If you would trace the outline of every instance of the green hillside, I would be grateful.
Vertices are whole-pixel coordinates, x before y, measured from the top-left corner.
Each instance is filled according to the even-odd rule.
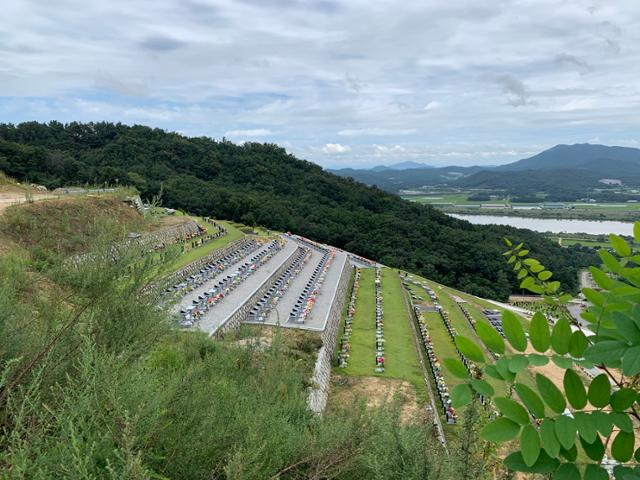
[[[540,254],[541,260],[556,267],[556,275],[567,290],[576,291],[577,269],[593,259],[578,249],[564,249],[539,235],[504,227],[481,227],[448,217],[428,206],[414,204],[387,193],[326,172],[315,164],[297,159],[276,145],[250,143],[240,146],[224,140],[219,142],[206,138],[192,138],[145,127],[105,123],[64,125],[57,122],[42,124],[33,122],[17,125],[0,124],[0,169],[20,180],[36,182],[51,187],[73,184],[130,184],[139,189],[143,196],[149,198],[161,192],[164,204],[199,215],[210,215],[253,225],[257,224],[282,231],[291,231],[325,243],[337,246],[395,267],[402,268],[482,296],[503,299],[512,291],[515,280],[513,273],[501,260],[501,238],[505,236],[527,243]]]

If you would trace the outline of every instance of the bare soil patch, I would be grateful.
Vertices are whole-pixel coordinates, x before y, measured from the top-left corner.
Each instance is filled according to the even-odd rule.
[[[426,413],[420,408],[415,388],[411,383],[399,379],[359,376],[343,376],[333,375],[329,403],[329,408],[358,404],[359,401],[364,401],[367,408],[376,408],[392,402],[397,394],[401,402],[401,412],[400,416],[401,422],[405,424],[418,418],[426,421]]]

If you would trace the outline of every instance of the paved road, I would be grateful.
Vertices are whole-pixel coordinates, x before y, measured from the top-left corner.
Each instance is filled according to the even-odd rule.
[[[329,269],[323,285],[316,299],[314,306],[307,319],[303,328],[307,328],[313,330],[323,331],[325,329],[330,309],[334,301],[337,288],[344,265],[348,260],[347,255],[342,251],[337,251],[336,256],[333,260],[332,264]]]
[[[221,302],[215,305],[206,312],[195,327],[210,334],[216,331],[220,325],[224,324],[229,317],[239,306],[243,305],[250,296],[261,286],[267,281],[274,271],[278,269],[287,258],[289,258],[298,247],[297,243],[289,239],[285,239],[285,246],[273,257],[264,265],[259,268],[256,272],[225,297]]]
[[[182,309],[193,305],[193,301],[206,292],[211,289],[221,280],[238,269],[242,265],[249,260],[249,259],[267,249],[271,242],[266,242],[263,246],[243,257],[237,262],[233,264],[222,272],[204,283],[182,298],[179,303],[174,306],[171,310],[172,314],[177,314]],[[266,266],[261,267],[265,268]]]

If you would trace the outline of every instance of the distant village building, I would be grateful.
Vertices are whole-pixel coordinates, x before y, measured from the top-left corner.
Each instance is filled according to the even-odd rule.
[[[542,208],[547,209],[563,209],[567,208],[565,204],[560,202],[546,202],[542,204]]]
[[[622,180],[618,179],[614,179],[605,178],[601,179],[598,181],[606,185],[621,185],[623,184]]]
[[[484,209],[509,209],[512,207],[508,204],[481,204],[481,208]]]

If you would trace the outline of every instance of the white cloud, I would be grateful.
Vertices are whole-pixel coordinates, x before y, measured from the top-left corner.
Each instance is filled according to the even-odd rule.
[[[350,137],[359,136],[402,136],[415,134],[418,131],[414,128],[406,129],[380,128],[364,128],[360,129],[347,129],[339,131],[337,135]]]
[[[346,153],[351,151],[351,147],[347,145],[344,145],[336,143],[327,143],[322,149],[323,152],[329,154],[341,154]]]
[[[390,147],[374,144],[373,146],[375,154],[378,156],[393,155],[401,154],[407,151],[403,146],[399,145],[395,145]]]
[[[597,132],[602,139],[635,139],[639,128],[640,29],[636,28],[640,9],[637,0],[598,1],[598,8],[589,8],[593,2],[557,0],[479,2],[472,0],[406,2],[401,9],[393,1],[335,0],[240,1],[226,0],[164,0],[150,9],[144,0],[65,0],[61,2],[14,1],[3,4],[4,21],[0,33],[0,117],[3,121],[104,120],[146,124],[193,135],[221,136],[222,132],[234,141],[261,140],[290,145],[294,154],[322,164],[368,164],[385,160],[372,144],[383,146],[390,161],[415,160],[497,163],[514,159],[508,152],[528,152],[559,143],[580,142]],[[497,149],[489,144],[499,138],[506,144]],[[350,145],[334,144],[337,137]],[[260,22],[247,22],[247,18],[260,18]]]
[[[435,101],[431,101],[427,103],[424,108],[425,111],[431,111],[439,109],[441,105],[439,102]]]
[[[224,133],[225,137],[264,137],[272,135],[271,130],[262,128],[260,129],[234,130],[228,131]]]

